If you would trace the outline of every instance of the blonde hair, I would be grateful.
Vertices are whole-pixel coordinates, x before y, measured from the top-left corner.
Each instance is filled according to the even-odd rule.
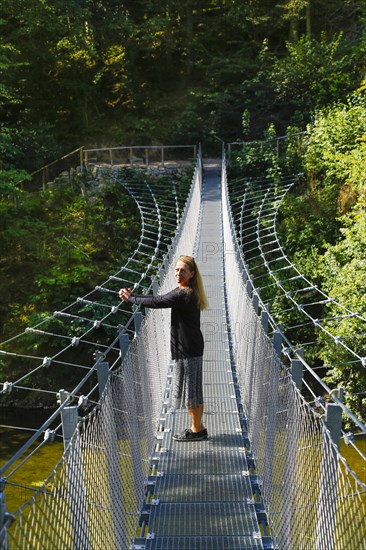
[[[185,255],[179,257],[179,260],[186,264],[190,270],[195,272],[195,275],[191,278],[189,282],[189,286],[195,293],[197,297],[200,310],[205,310],[208,306],[208,302],[204,288],[202,278],[197,265],[194,258],[190,256],[183,256]]]

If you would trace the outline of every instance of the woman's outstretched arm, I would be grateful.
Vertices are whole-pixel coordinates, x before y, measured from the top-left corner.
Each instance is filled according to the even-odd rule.
[[[132,289],[128,288],[124,288],[119,290],[119,296],[122,301],[128,301],[131,303],[138,305],[142,305],[146,307],[154,309],[165,308],[170,308],[176,306],[182,302],[182,292],[177,288],[165,294],[156,296],[150,295],[132,295]]]

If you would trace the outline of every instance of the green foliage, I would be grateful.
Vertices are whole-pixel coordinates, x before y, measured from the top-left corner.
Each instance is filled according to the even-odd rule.
[[[283,225],[285,238],[291,250],[296,242],[294,220],[298,220],[302,226],[300,239],[301,245],[307,248],[314,245],[323,250],[341,237],[339,229],[346,220],[340,216],[354,206],[363,197],[365,186],[365,155],[364,136],[366,132],[366,105],[363,92],[352,95],[347,104],[337,105],[318,112],[316,120],[308,129],[304,159],[304,165],[307,175],[307,188],[305,192],[294,197],[288,196],[282,212],[284,218]]]
[[[332,298],[351,310],[366,318],[366,294],[365,290],[366,272],[366,214],[365,207],[366,185],[364,186],[362,195],[349,213],[341,217],[342,225],[342,237],[338,243],[333,246],[329,246],[324,256],[324,267],[323,282]],[[327,374],[326,381],[337,386],[343,385],[349,394],[361,394],[350,399],[349,403],[355,410],[363,411],[363,416],[366,420],[366,413],[362,404],[365,397],[364,392],[366,385],[366,368],[353,360],[355,358],[340,350],[338,346],[328,342],[324,346],[321,356],[326,364],[333,365]],[[366,349],[364,337],[364,322],[352,317],[346,317],[337,324],[337,335],[363,359],[366,355]],[[329,307],[329,315],[337,315],[337,309],[332,303]],[[363,162],[366,167],[366,151],[365,149]]]
[[[344,316],[346,309],[357,313],[366,319],[365,283],[366,279],[366,152],[365,140],[366,130],[366,97],[363,85],[359,91],[351,95],[347,103],[335,105],[317,113],[316,122],[308,128],[307,145],[304,162],[307,172],[307,186],[286,197],[284,206],[281,210],[281,239],[299,269],[335,300],[327,304],[321,316],[330,319],[322,325],[340,338],[361,358],[366,356],[364,337],[364,322],[353,316]],[[318,338],[318,360],[329,366],[325,379],[331,387],[344,386],[348,394],[347,404],[365,418],[362,393],[366,385],[366,371],[361,361],[334,340],[324,337],[323,332]],[[345,309],[341,310],[337,304],[341,304]]]
[[[312,322],[306,323],[296,308],[291,308],[287,297],[276,288],[266,270],[260,271],[254,260],[248,259],[250,266],[260,278],[264,291],[260,290],[262,300],[271,302],[271,314],[284,325],[287,336],[294,346],[301,346],[302,342],[312,342],[311,346],[306,346],[306,359],[311,365],[322,369],[321,375],[332,389],[341,386],[346,388],[346,404],[362,418],[366,420],[365,403],[366,372],[365,364],[366,274],[366,106],[365,86],[363,82],[360,87],[344,101],[317,110],[314,122],[300,138],[295,128],[290,128],[288,137],[277,150],[281,155],[274,154],[276,139],[271,127],[264,142],[247,142],[231,155],[230,175],[234,177],[247,176],[276,179],[277,175],[294,174],[294,169],[302,169],[305,173],[284,199],[278,214],[277,225],[280,243],[299,271],[331,297],[329,302],[312,304],[312,316],[321,320],[321,325],[328,333],[315,328]],[[298,287],[296,280],[286,282],[286,290],[295,294]],[[340,346],[340,338],[347,347]]]
[[[233,152],[233,157],[235,154],[235,164],[239,170],[241,172],[246,174],[246,176],[258,175],[263,177],[263,179],[275,177],[280,174],[280,169],[276,153],[275,132],[273,125],[270,125],[263,137],[263,141],[257,142],[244,142],[241,147]]]
[[[286,243],[286,249],[290,253],[297,254],[297,260],[301,259],[302,254],[308,255],[310,249],[320,251],[324,251],[328,243],[333,242],[337,239],[339,226],[335,219],[338,213],[337,202],[337,193],[334,187],[330,189],[326,188],[324,194],[309,188],[302,194],[290,194],[285,200],[280,212],[280,221],[281,219],[280,231]]]
[[[222,139],[232,141],[243,136],[242,113],[249,112],[249,123],[245,127],[245,138],[258,139],[270,124],[283,131],[290,124],[303,127],[310,119],[313,109],[339,98],[343,99],[352,87],[358,84],[362,75],[365,46],[362,30],[362,9],[345,0],[331,0],[331,8],[322,0],[312,1],[310,11],[305,9],[309,3],[296,2],[218,1],[201,2],[169,0],[162,5],[156,0],[128,2],[64,0],[52,1],[3,0],[0,9],[0,69],[1,73],[0,110],[4,122],[19,146],[18,165],[32,169],[86,142],[91,145],[104,145],[107,141],[122,144],[135,142],[202,141],[214,147],[211,130]]]
[[[324,111],[320,112],[311,128],[307,149],[305,165],[309,173],[318,176],[325,176],[327,183],[335,178],[341,181],[347,180],[351,163],[355,169],[359,159],[352,160],[352,156],[360,154],[360,146],[365,139],[366,129],[365,113],[366,109],[366,93],[359,92],[352,95],[346,104],[333,106]]]
[[[293,110],[298,112],[297,119],[300,123],[300,113],[307,114],[315,109],[329,104],[351,92],[358,83],[357,76],[353,69],[355,56],[350,47],[345,41],[342,32],[329,41],[324,32],[318,41],[303,35],[296,43],[287,43],[288,54],[283,59],[279,58],[275,60],[270,78],[277,96],[277,100],[291,106]],[[302,125],[307,121],[305,117]]]
[[[13,160],[17,153],[17,150],[7,130],[2,127],[0,134],[0,197],[5,197],[9,199],[16,200],[16,198],[20,193],[19,189],[15,184],[21,180],[27,179],[27,173],[23,170],[16,169],[13,165]],[[7,215],[6,208],[4,214]]]
[[[16,203],[5,199],[0,204],[0,234],[3,245],[1,271],[1,308],[4,313],[2,331],[3,337],[16,332],[29,323],[29,317],[37,312],[52,311],[71,300],[86,289],[93,287],[101,281],[107,272],[111,272],[131,252],[139,232],[139,217],[134,203],[129,196],[122,193],[120,185],[106,185],[98,190],[87,190],[88,202],[81,196],[80,186],[59,186],[40,193],[21,193]]]

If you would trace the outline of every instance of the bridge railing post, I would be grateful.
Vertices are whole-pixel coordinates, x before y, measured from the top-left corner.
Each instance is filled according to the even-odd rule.
[[[260,321],[261,319],[261,324],[265,333],[269,332],[268,331],[269,321],[269,315],[267,311],[263,310],[261,312]]]
[[[100,362],[97,366],[97,373],[98,383],[99,397],[101,398],[105,388],[108,382],[109,376],[109,363],[107,362]]]
[[[292,359],[291,361],[290,372],[293,380],[298,390],[301,391],[302,387],[303,371],[303,365],[300,359]]]
[[[119,343],[121,355],[121,361],[123,361],[123,360],[126,355],[129,345],[129,339],[128,334],[125,333],[123,328],[120,324],[118,328],[119,332]]]
[[[336,520],[337,510],[337,500],[339,477],[339,469],[337,449],[339,449],[341,433],[342,417],[342,410],[340,406],[335,403],[328,403],[326,407],[325,426],[323,433],[322,460],[321,459],[320,481],[317,531],[316,550],[322,550],[325,548],[334,548],[334,528]],[[342,402],[343,398],[343,388],[340,388],[338,397]],[[327,430],[329,430],[329,436]]]
[[[273,333],[273,343],[274,349],[279,359],[281,357],[282,345],[282,332],[279,330],[275,330]]]
[[[247,282],[246,280],[246,289],[249,297],[252,297],[253,287],[252,283],[248,280]]]
[[[140,311],[136,311],[134,314],[134,320],[135,332],[135,336],[137,335],[141,327],[142,321],[142,314]]]

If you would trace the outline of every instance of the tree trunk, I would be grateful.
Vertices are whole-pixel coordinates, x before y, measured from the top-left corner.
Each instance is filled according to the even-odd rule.
[[[311,23],[310,4],[310,0],[308,0],[307,4],[306,5],[306,33],[307,37],[311,38]]]

